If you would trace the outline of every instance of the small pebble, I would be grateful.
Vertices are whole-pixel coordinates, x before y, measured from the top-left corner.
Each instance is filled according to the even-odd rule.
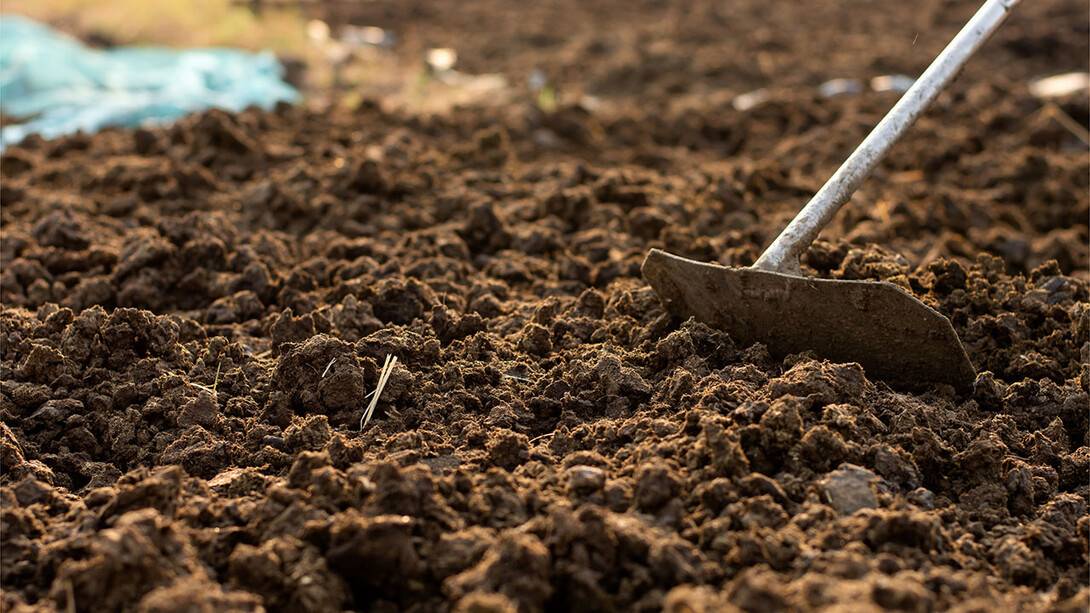
[[[827,503],[841,516],[848,516],[863,508],[875,508],[879,506],[873,483],[879,481],[879,477],[869,470],[849,464],[845,464],[835,471],[828,474],[818,485]]]
[[[606,474],[602,469],[591,466],[580,465],[571,467],[568,471],[569,485],[570,490],[583,493],[597,491],[601,489],[604,485],[606,480]]]

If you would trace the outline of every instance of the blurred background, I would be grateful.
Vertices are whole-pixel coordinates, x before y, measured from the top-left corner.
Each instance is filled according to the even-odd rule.
[[[288,69],[287,78],[312,101],[356,103],[361,97],[380,98],[386,103],[431,108],[465,103],[509,101],[510,96],[533,95],[544,106],[563,101],[633,101],[633,97],[669,95],[671,105],[685,105],[688,97],[727,99],[759,88],[815,86],[832,79],[868,79],[883,75],[917,75],[979,6],[979,0],[922,0],[906,11],[883,0],[797,2],[677,0],[625,0],[522,2],[515,0],[192,0],[5,0],[3,11],[41,21],[96,47],[149,44],[183,47],[225,46],[275,52]],[[1044,75],[1087,70],[1090,4],[1080,0],[1037,0],[1020,5],[1012,19],[1020,25],[999,30],[988,61],[969,63],[968,74],[991,72],[999,65],[1010,80],[1027,80]]]

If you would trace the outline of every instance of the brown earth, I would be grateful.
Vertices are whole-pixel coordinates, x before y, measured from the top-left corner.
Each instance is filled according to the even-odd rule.
[[[428,115],[368,103],[354,110],[206,113],[166,128],[30,141],[3,155],[0,346],[0,603],[4,611],[644,611],[825,610],[1085,611],[1088,607],[1090,326],[1087,147],[1054,118],[1062,111],[1084,130],[1090,113],[1085,94],[1046,105],[1027,93],[1029,79],[1088,67],[1088,6],[1070,1],[1026,2],[859,192],[804,259],[810,275],[896,282],[950,318],[980,374],[968,396],[942,386],[911,395],[869,378],[859,366],[741,346],[698,322],[670,320],[638,272],[650,247],[731,265],[748,265],[897,97],[889,92],[822,98],[814,87],[830,78],[919,72],[973,11],[974,2],[737,3],[557,2],[554,9],[482,0],[459,3],[362,2],[354,21],[397,30],[405,58],[434,45],[458,47],[460,71],[507,73],[515,85],[499,104]],[[523,80],[538,67],[561,89],[560,106],[542,110]],[[361,432],[360,419],[387,355],[399,358],[371,421]],[[771,99],[744,112],[731,107],[735,94],[767,86]]]

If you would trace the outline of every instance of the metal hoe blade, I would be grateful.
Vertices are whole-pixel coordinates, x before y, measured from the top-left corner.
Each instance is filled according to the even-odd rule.
[[[809,279],[800,275],[799,258],[872,170],[1020,0],[987,0],[930,66],[749,269],[735,269],[700,263],[652,249],[643,265],[643,274],[669,311],[679,317],[693,317],[725,330],[740,344],[764,343],[777,356],[811,350],[828,359],[860,363],[870,376],[903,388],[919,388],[938,382],[964,389],[975,380],[975,371],[948,319],[894,285],[880,282]]]
[[[653,249],[643,263],[642,272],[670,313],[683,318],[691,317],[727,332],[741,346],[763,342],[775,357],[812,350],[821,357],[841,362],[859,362],[870,378],[882,380],[896,388],[919,389],[935,383],[948,383],[961,391],[973,383],[976,373],[949,320],[895,285],[883,282],[814,279],[752,269],[736,269],[693,261]]]

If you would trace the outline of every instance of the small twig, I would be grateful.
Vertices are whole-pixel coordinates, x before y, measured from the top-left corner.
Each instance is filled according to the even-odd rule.
[[[548,438],[555,436],[556,432],[545,433],[534,438],[529,441],[531,444],[543,439]]]
[[[361,417],[360,426],[361,431],[367,424],[371,418],[380,398],[382,392],[397,361],[397,357],[387,354],[383,367],[380,373],[378,384],[373,393],[373,396],[363,416]]]
[[[218,385],[218,381],[222,364],[222,361],[217,363],[217,369],[214,378],[214,382],[212,388],[212,392],[215,393]]]
[[[323,372],[320,378],[324,379],[326,377],[334,363],[336,362],[338,358],[334,357],[329,363]]]
[[[1049,103],[1041,109],[1040,113],[1045,117],[1051,118],[1055,120],[1072,135],[1082,142],[1085,146],[1090,146],[1090,133],[1080,124],[1069,115],[1061,108],[1054,103]]]

